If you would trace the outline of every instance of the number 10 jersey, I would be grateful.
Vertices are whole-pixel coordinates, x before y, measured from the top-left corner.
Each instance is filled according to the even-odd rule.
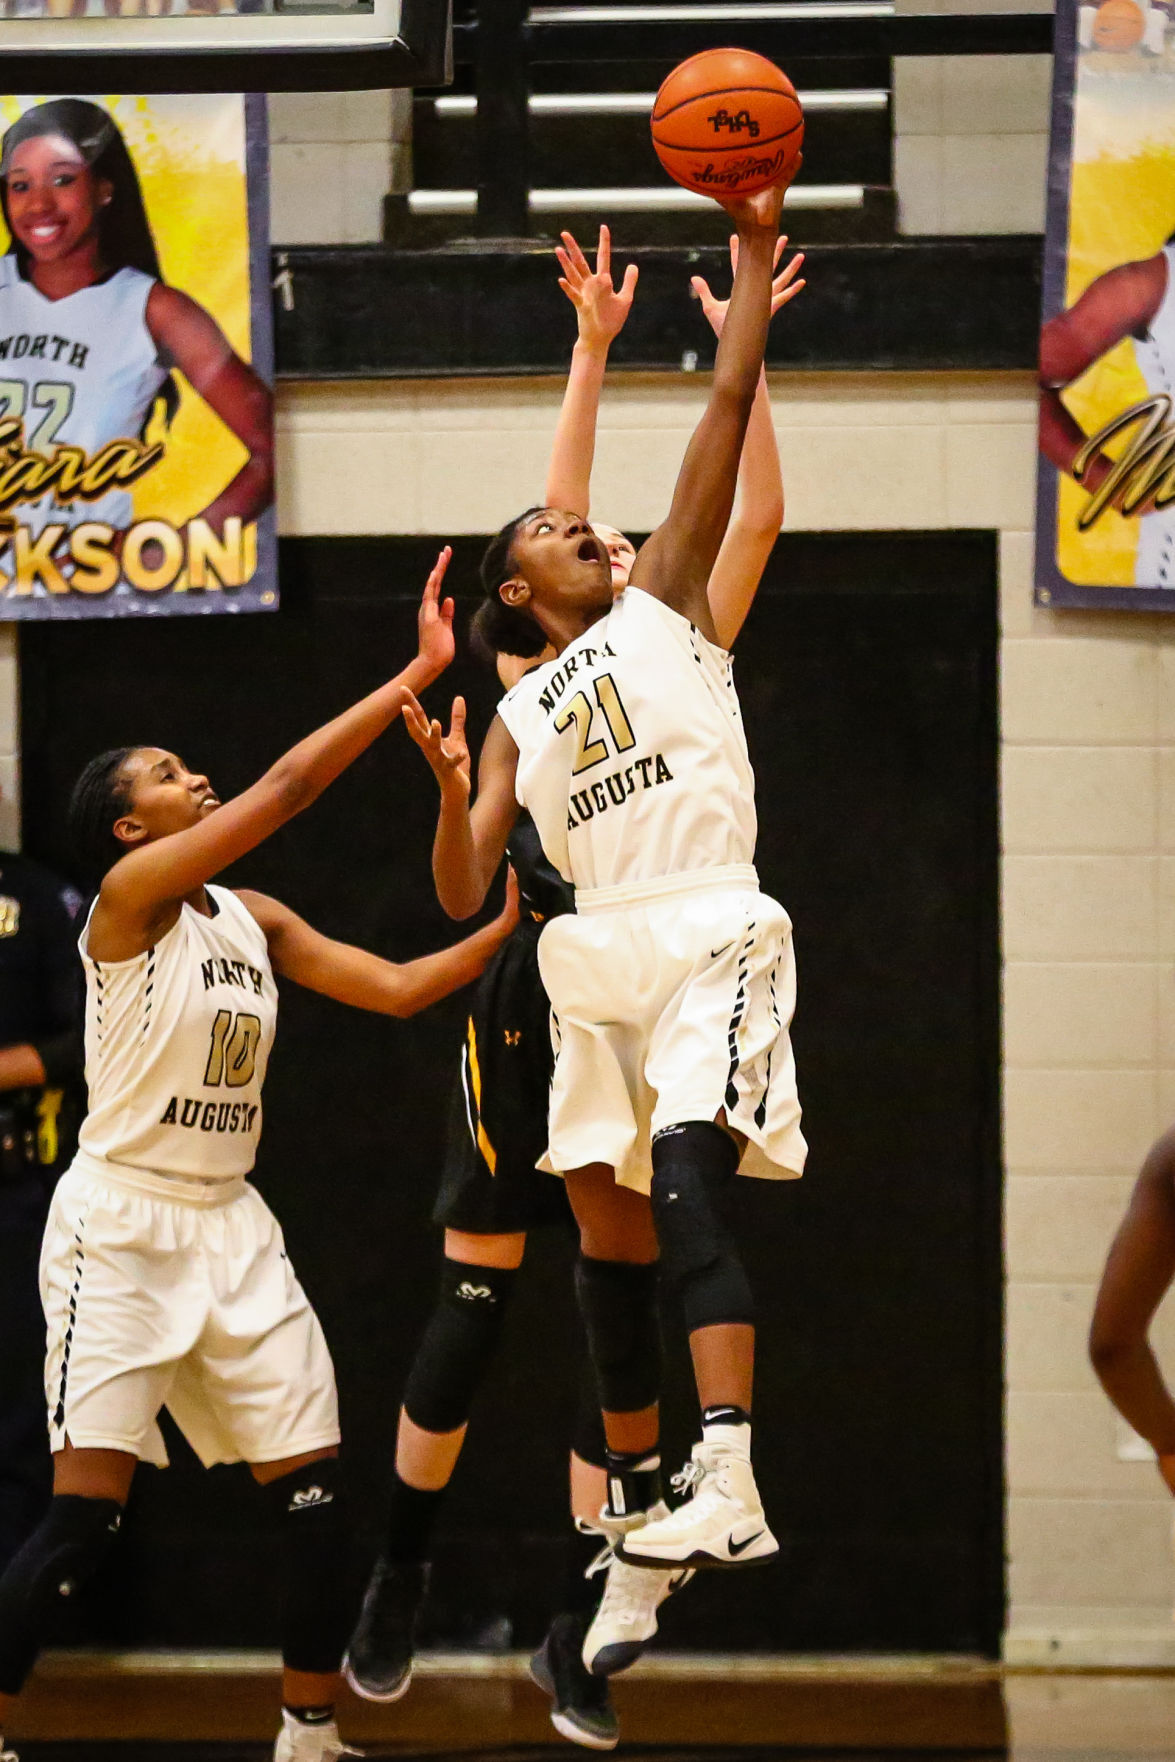
[[[206,1181],[237,1180],[252,1170],[261,1129],[261,1092],[276,1025],[277,994],[264,931],[233,892],[217,885],[206,888],[216,914],[206,918],[185,902],[175,925],[141,956],[118,962],[98,962],[87,953],[88,921],[79,943],[86,975],[85,1051],[90,1110],[80,1133],[81,1155],[159,1175]]]
[[[519,749],[516,794],[532,815],[549,859],[578,890],[639,886],[680,874],[753,863],[757,829],[753,777],[729,654],[706,639],[687,619],[639,588],[628,587],[607,614],[552,661],[529,672],[499,705],[499,714]]]

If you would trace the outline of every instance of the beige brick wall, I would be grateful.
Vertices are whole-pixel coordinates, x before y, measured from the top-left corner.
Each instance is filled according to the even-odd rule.
[[[900,230],[906,234],[992,234],[1043,231],[1051,72],[1051,56],[902,57],[894,61],[894,182],[898,197]],[[1053,0],[955,0],[898,0],[899,12],[1050,12]]]
[[[271,172],[271,234],[274,245],[357,243],[377,242],[381,236],[383,198],[392,187],[406,187],[410,133],[410,95],[402,92],[362,91],[358,92],[272,94],[269,99]]]
[[[1020,233],[1044,230],[1051,60],[1048,56],[904,57],[894,62],[894,183],[898,198],[900,232],[907,235]]]

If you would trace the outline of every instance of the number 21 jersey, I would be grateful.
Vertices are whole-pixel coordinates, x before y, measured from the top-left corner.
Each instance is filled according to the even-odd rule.
[[[261,1129],[261,1092],[276,1025],[277,994],[264,931],[233,892],[211,884],[206,890],[216,915],[206,918],[185,902],[175,925],[141,956],[118,962],[97,962],[87,952],[88,922],[79,943],[86,974],[85,1051],[90,1110],[80,1133],[80,1150],[88,1156],[166,1176],[205,1180],[238,1179],[252,1170]]]
[[[519,749],[516,794],[537,825],[544,849],[560,873],[580,890],[640,885],[683,873],[753,862],[756,837],[754,783],[729,654],[706,639],[687,619],[639,588],[628,587],[608,613],[552,661],[529,672],[499,705],[499,714]]]

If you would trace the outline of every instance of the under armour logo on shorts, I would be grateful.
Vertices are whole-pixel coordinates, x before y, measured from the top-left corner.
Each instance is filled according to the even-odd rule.
[[[505,1029],[504,1035],[505,1042],[508,1047],[517,1047],[521,1041],[522,1035],[522,1030],[513,1030]]]
[[[293,1495],[288,1509],[292,1511],[326,1505],[333,1502],[333,1494],[316,1485],[306,1489],[296,1491]]]

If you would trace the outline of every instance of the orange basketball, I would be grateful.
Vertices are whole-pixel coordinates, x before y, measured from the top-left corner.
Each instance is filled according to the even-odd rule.
[[[1098,9],[1093,22],[1093,43],[1099,49],[1112,52],[1124,52],[1133,49],[1142,41],[1145,31],[1143,12],[1135,0],[1105,0]]]
[[[692,190],[719,198],[752,194],[772,184],[794,165],[801,149],[804,130],[803,113],[795,90],[787,76],[767,58],[742,49],[722,48],[699,52],[679,65],[664,81],[654,103],[651,126],[654,146],[664,168],[675,181]],[[1133,5],[1133,0],[1106,0],[1107,5]]]

